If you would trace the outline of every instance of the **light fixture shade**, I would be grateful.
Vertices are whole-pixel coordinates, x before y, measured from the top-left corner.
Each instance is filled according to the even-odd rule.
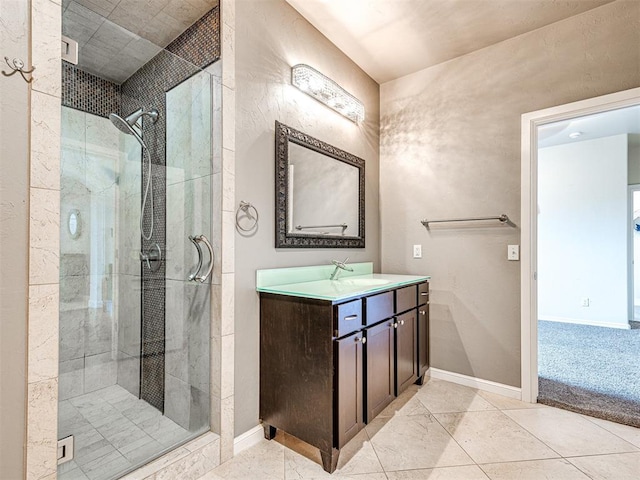
[[[335,82],[321,73],[309,66],[304,64],[299,64],[292,67],[292,84],[301,90],[332,109],[356,123],[363,122],[365,113],[363,104],[355,97],[341,87]]]

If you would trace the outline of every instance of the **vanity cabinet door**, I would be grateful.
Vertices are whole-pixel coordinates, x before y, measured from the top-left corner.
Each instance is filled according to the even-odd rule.
[[[366,406],[366,422],[370,421],[382,411],[394,399],[395,385],[394,358],[394,330],[393,325],[394,319],[390,319],[365,330],[366,334],[365,356],[366,370],[365,376]]]
[[[417,368],[418,364],[417,357],[417,308],[396,317],[397,326],[396,331],[396,395],[398,395],[417,380]]]
[[[335,341],[335,347],[337,371],[336,388],[337,403],[336,408],[338,429],[337,434],[337,448],[339,449],[358,433],[364,427],[363,419],[363,336],[361,331],[347,337]],[[309,403],[308,408],[313,409],[313,405]]]
[[[429,366],[429,311],[428,304],[419,307],[418,312],[418,326],[417,330],[418,340],[418,377],[422,377],[425,373]]]

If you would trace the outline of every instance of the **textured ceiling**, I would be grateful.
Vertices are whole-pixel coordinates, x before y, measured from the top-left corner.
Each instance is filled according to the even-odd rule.
[[[477,50],[595,8],[614,0],[368,0],[285,0],[375,80],[380,84]]]
[[[218,4],[218,0],[63,0],[62,34],[79,43],[79,68],[111,81],[120,84],[207,12]]]

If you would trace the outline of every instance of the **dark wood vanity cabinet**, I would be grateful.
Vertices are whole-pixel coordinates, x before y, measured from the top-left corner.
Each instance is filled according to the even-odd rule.
[[[363,365],[363,334],[359,332],[335,341],[336,345],[335,349],[337,372],[337,399],[336,404],[337,410],[337,444],[340,448],[356,435],[364,427],[363,416],[363,384],[362,377],[364,372]]]
[[[417,312],[415,308],[397,316],[396,321],[397,325],[396,332],[396,395],[402,393],[407,387],[416,382],[418,378],[417,333]]]
[[[428,364],[428,313],[421,316],[420,311],[428,311],[428,302],[421,303],[421,292],[428,291],[428,283],[421,283],[351,300],[338,304],[328,301],[260,292],[260,324],[261,332],[260,355],[260,416],[267,440],[273,438],[278,428],[318,448],[321,454],[324,469],[330,473],[335,470],[340,449],[409,385],[421,379]]]
[[[395,319],[392,318],[365,329],[366,347],[366,388],[366,416],[365,421],[369,421],[379,414],[395,397],[395,366],[394,362],[395,348]]]
[[[418,339],[417,343],[418,349],[418,383],[422,384],[424,375],[429,367],[429,283],[423,283],[418,285],[418,316],[417,331]]]

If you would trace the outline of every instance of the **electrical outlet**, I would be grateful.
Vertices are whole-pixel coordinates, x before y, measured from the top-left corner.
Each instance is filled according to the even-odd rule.
[[[519,245],[508,245],[508,255],[507,257],[509,261],[519,261]]]
[[[420,245],[413,245],[413,258],[422,258],[422,246]]]
[[[589,307],[590,305],[590,299],[587,297],[583,297],[582,300],[582,304],[581,302],[582,307]]]

